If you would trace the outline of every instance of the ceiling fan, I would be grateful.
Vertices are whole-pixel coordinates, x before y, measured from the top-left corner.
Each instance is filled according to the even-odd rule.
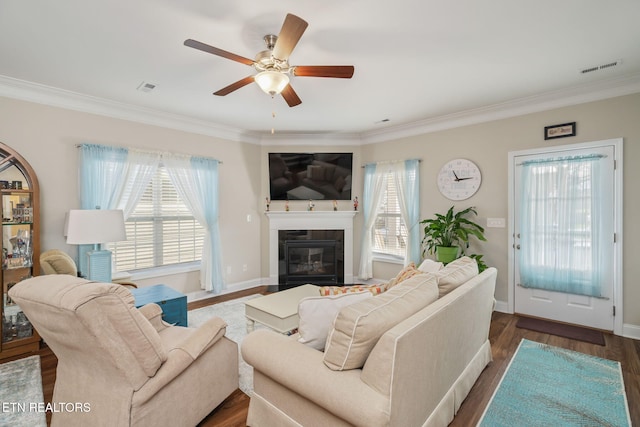
[[[310,77],[351,78],[354,72],[354,66],[294,66],[289,64],[288,58],[309,24],[306,21],[292,14],[287,14],[278,36],[270,34],[263,37],[268,49],[257,54],[255,60],[250,59],[206,44],[192,39],[185,40],[184,45],[254,67],[258,74],[246,77],[215,92],[214,95],[224,96],[255,81],[263,91],[273,96],[281,94],[289,106],[293,107],[300,104],[301,100],[291,86],[289,76]]]

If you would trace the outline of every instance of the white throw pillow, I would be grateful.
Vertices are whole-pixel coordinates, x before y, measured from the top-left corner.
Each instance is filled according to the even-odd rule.
[[[323,351],[325,347],[327,336],[332,327],[333,322],[340,310],[344,307],[374,296],[368,291],[361,292],[351,293],[318,297],[308,297],[301,300],[298,306],[299,325],[298,332],[300,336],[298,341],[318,350]]]
[[[442,262],[438,262],[427,258],[422,262],[418,268],[418,270],[419,270],[426,273],[434,273],[438,271],[443,268],[444,264]]]
[[[453,261],[437,272],[435,274],[437,278],[439,291],[439,297],[442,297],[468,281],[479,274],[479,271],[476,260],[469,257],[465,256]]]

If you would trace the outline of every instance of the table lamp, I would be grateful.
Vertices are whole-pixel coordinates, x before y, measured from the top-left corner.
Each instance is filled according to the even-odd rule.
[[[69,210],[65,226],[67,239],[67,243],[80,245],[89,244],[94,245],[93,250],[87,252],[88,262],[88,270],[85,275],[89,280],[110,283],[112,279],[112,251],[101,249],[101,244],[126,240],[126,234],[123,211],[119,210]]]

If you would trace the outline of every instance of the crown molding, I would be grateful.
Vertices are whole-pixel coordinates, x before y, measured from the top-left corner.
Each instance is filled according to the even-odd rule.
[[[234,141],[258,144],[260,139],[246,131],[224,126],[206,121],[115,101],[48,86],[0,75],[0,96],[72,110],[162,127]]]
[[[260,144],[264,146],[292,146],[317,145],[319,144],[337,146],[357,146],[362,145],[361,134],[353,133],[330,133],[318,132],[312,133],[290,132],[292,133],[284,132],[280,133],[276,130],[275,134],[260,135]]]
[[[636,93],[640,92],[640,74],[633,74],[622,77],[598,81],[523,98],[423,120],[364,133],[360,135],[363,144],[371,144],[460,127],[514,117],[544,111]]]
[[[83,94],[0,75],[0,96],[141,123],[229,140],[268,146],[283,145],[313,145],[324,144],[338,146],[349,146],[371,144],[486,122],[498,120],[640,92],[640,73],[606,80],[601,80],[541,94],[409,123],[360,133],[324,132],[286,132],[271,134],[226,127],[209,121],[201,120]]]

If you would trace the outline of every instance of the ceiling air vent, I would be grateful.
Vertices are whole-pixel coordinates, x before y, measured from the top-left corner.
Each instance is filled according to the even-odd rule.
[[[600,65],[587,68],[581,70],[580,72],[581,74],[585,74],[593,72],[607,69],[618,66],[622,64],[622,60],[620,59],[615,61],[614,61]]]
[[[143,82],[137,87],[137,90],[144,92],[150,92],[156,88],[156,85],[154,84]]]

